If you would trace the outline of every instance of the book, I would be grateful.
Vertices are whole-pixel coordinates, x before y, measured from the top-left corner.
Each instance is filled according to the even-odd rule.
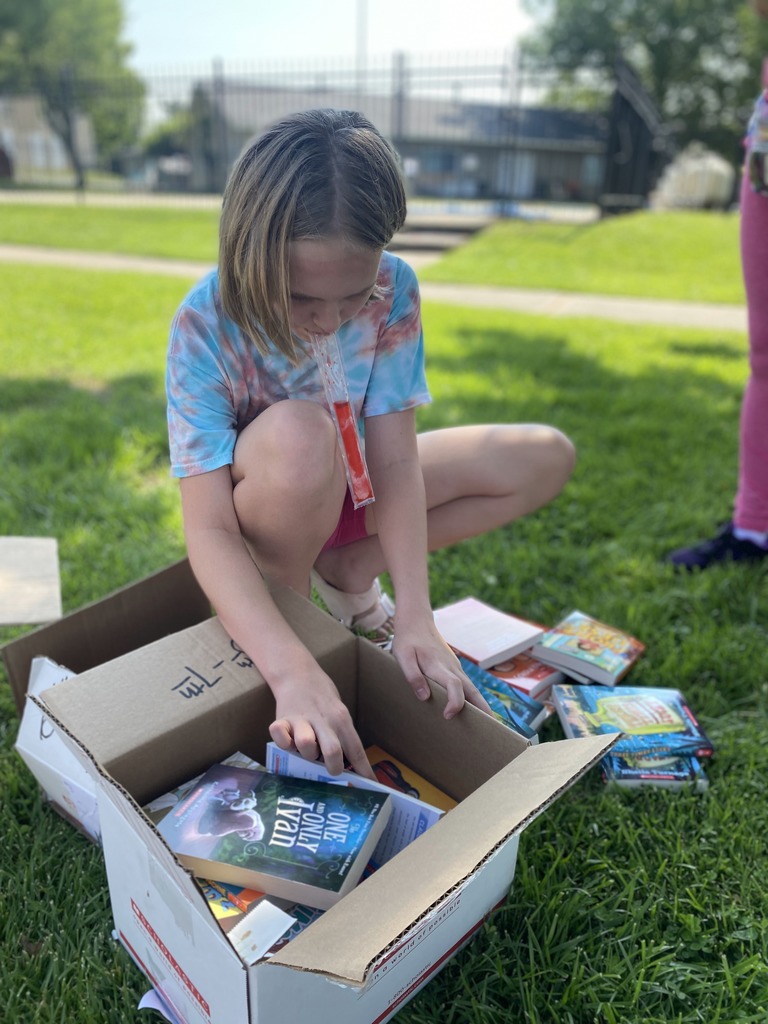
[[[615,627],[605,624],[578,610],[574,610],[543,635],[530,651],[531,656],[551,666],[562,669],[566,674],[581,682],[591,682],[612,686],[622,679],[645,651],[645,645],[629,634]]]
[[[503,682],[530,697],[541,702],[547,701],[552,685],[566,681],[563,672],[533,657],[528,652],[520,652],[512,658],[491,667],[487,671]]]
[[[504,722],[534,742],[538,742],[537,730],[547,716],[547,710],[543,703],[525,695],[509,686],[500,679],[463,656],[459,656],[459,661],[465,673],[485,698],[491,707]]]
[[[372,745],[365,748],[366,755],[378,781],[390,788],[423,801],[443,811],[447,811],[456,806],[457,802],[410,767],[377,745]]]
[[[609,687],[585,684],[558,684],[552,687],[553,704],[567,737],[581,737],[595,734],[622,733],[621,737],[611,749],[613,755],[637,755],[662,757],[677,753],[707,758],[714,752],[713,745],[702,729],[681,692],[672,688],[636,687]]]
[[[251,889],[207,879],[199,879],[199,883],[214,917],[221,922],[234,922],[263,900],[267,898],[265,893],[259,890]]]
[[[434,610],[434,619],[438,630],[445,640],[457,653],[486,668],[507,660],[519,652],[528,649],[542,637],[544,630],[540,626],[495,608],[471,596]]]
[[[390,795],[323,782],[285,777],[264,770],[216,764],[204,774],[186,798],[170,810],[157,827],[181,863],[198,877],[234,884],[326,910],[355,887],[391,815]]]
[[[328,784],[376,792],[389,797],[392,809],[391,815],[370,857],[370,867],[372,871],[387,862],[439,820],[443,815],[443,811],[410,794],[393,789],[390,784],[372,780],[350,771],[345,771],[338,775],[330,775],[322,761],[309,761],[294,753],[285,751],[270,741],[266,749],[266,760],[268,769],[281,775],[306,780],[320,781]]]
[[[648,757],[630,754],[610,754],[601,759],[601,773],[606,783],[628,788],[637,788],[645,786],[656,786],[676,791],[687,789],[698,792],[708,789],[709,781],[701,761],[695,756],[676,755],[667,757]]]
[[[200,780],[203,776],[199,775],[169,792],[165,793],[151,801],[142,808],[144,812],[156,826],[167,813],[183,799]],[[237,751],[223,760],[221,764],[251,768],[257,768],[262,767],[259,763],[241,752]]]

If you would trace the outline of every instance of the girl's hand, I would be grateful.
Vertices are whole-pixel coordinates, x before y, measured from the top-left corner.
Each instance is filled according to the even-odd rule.
[[[311,677],[282,683],[276,696],[276,718],[269,729],[272,740],[282,749],[298,753],[307,760],[313,761],[321,758],[330,774],[337,775],[345,769],[345,760],[359,774],[369,778],[375,778],[347,707],[342,701],[333,682],[318,666]]]
[[[409,684],[418,698],[424,700],[429,699],[430,693],[427,678],[445,688],[448,698],[444,713],[446,719],[452,718],[462,710],[465,700],[490,715],[491,709],[478,690],[464,673],[456,656],[437,631],[433,623],[425,622],[419,630],[403,627],[396,621],[392,650]]]

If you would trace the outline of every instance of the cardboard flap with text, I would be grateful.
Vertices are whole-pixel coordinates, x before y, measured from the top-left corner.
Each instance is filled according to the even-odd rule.
[[[561,793],[585,773],[616,742],[615,734],[576,740],[553,741],[529,747],[411,845],[390,861],[272,959],[271,963],[317,972],[362,985],[368,970],[388,946],[456,886],[470,876],[494,850],[543,812]],[[355,934],[355,943],[348,942],[350,934]]]
[[[261,759],[268,736],[268,726],[274,716],[274,698],[259,672],[224,630],[215,617],[84,672],[43,695],[46,709],[88,751],[95,763],[141,803],[184,782],[237,749]],[[349,691],[341,694],[353,708],[356,653],[353,636],[345,629],[313,631],[316,617],[326,626],[330,617],[307,601],[295,595],[286,600],[301,602],[291,621],[325,670],[336,679],[349,680]],[[310,624],[305,630],[301,618]]]
[[[198,585],[187,560],[183,559],[141,580],[116,590],[107,596],[7,643],[1,649],[18,710],[22,709],[32,662],[35,657],[47,657],[76,673],[89,669],[171,633],[179,631],[210,616],[210,604]]]

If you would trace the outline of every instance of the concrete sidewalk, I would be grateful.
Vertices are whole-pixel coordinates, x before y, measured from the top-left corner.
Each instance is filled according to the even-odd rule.
[[[617,321],[720,330],[747,331],[746,307],[721,304],[693,303],[582,294],[564,292],[421,282],[421,292],[423,300],[458,305],[497,309],[556,317],[591,317]],[[0,245],[0,263],[23,263],[109,271],[146,273],[190,279],[190,283],[211,269],[212,264],[202,262],[42,248],[30,246]],[[398,249],[398,253],[417,270],[439,258],[439,253]]]

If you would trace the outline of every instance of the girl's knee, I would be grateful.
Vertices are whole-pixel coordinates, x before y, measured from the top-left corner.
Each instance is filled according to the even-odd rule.
[[[235,484],[254,471],[277,486],[282,483],[292,487],[298,483],[307,491],[326,486],[334,475],[338,456],[335,428],[329,413],[317,403],[300,400],[284,400],[266,409],[240,433],[236,442],[232,472]]]
[[[553,427],[547,427],[546,430],[548,435],[547,446],[549,450],[549,458],[553,471],[562,476],[563,483],[569,479],[573,472],[576,462],[576,450],[575,446],[568,436],[558,429]]]

